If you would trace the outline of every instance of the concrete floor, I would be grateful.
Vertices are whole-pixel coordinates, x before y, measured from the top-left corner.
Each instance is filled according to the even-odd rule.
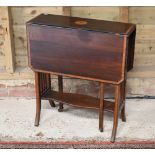
[[[0,141],[70,141],[97,140],[108,141],[110,140],[113,120],[113,114],[105,112],[105,119],[104,123],[105,125],[104,132],[100,133],[98,129],[98,111],[96,110],[81,109],[75,108],[68,106],[64,105],[65,111],[60,113],[57,111],[58,107],[52,109],[46,100],[42,102],[42,108],[40,126],[36,127],[34,126],[35,108],[35,99],[13,98],[0,98]],[[143,140],[155,140],[155,100],[151,99],[128,99],[126,102],[126,109],[127,123],[123,123],[120,118],[117,133],[117,141]]]

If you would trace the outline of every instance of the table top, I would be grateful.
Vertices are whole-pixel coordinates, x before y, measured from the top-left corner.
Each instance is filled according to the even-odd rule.
[[[100,20],[72,17],[57,15],[46,15],[42,14],[37,17],[27,22],[27,30],[29,50],[29,64],[31,68],[35,71],[46,72],[52,73],[58,75],[65,75],[70,77],[74,77],[103,82],[117,84],[124,80],[127,66],[126,59],[128,55],[128,64],[132,64],[128,67],[132,68],[136,29],[136,25],[132,24]],[[127,53],[128,49],[130,51]]]
[[[84,18],[74,17],[65,16],[59,15],[46,14],[42,14],[38,16],[27,22],[27,24],[34,24],[50,26],[54,26],[58,27],[78,29],[89,30],[97,31],[106,33],[110,33],[120,35],[129,35],[131,32],[132,34],[133,29],[135,29],[135,25],[130,23],[124,23],[120,22],[110,21],[101,20]]]

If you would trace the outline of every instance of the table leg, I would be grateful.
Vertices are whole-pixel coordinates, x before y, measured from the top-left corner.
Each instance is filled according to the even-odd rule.
[[[104,112],[104,84],[102,83],[100,84],[100,88],[99,95],[100,93],[99,97],[100,95],[100,101],[99,114],[99,128],[100,132],[103,132],[103,126]]]
[[[125,107],[125,103],[126,95],[126,80],[124,80],[124,82],[122,84],[123,87],[121,88],[123,89],[122,92],[123,92],[122,95],[122,101],[123,99],[122,104],[124,105],[121,111],[121,118],[123,122],[126,122]]]
[[[63,92],[63,77],[60,75],[58,75],[58,88],[59,92]],[[62,112],[63,108],[63,103],[59,102],[59,107],[58,111],[61,112]]]
[[[114,115],[113,128],[111,138],[111,142],[114,142],[116,137],[117,128],[118,122],[119,109],[120,99],[120,85],[121,84],[115,86],[115,102],[114,111]]]
[[[35,73],[35,81],[36,95],[36,111],[35,122],[35,126],[39,126],[40,116],[41,107],[41,103],[40,88],[40,73],[36,72]]]
[[[51,79],[50,74],[46,74],[46,76],[47,88],[51,90]],[[51,107],[55,107],[56,106],[53,100],[49,100],[49,104],[50,102]]]

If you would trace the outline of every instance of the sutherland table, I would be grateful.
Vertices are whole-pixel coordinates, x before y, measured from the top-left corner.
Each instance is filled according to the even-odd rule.
[[[133,68],[134,48],[135,44],[136,26],[133,24],[108,21],[65,16],[41,14],[27,23],[27,31],[29,55],[29,65],[35,73],[36,93],[36,111],[35,126],[39,125],[41,106],[41,99],[49,100],[51,106],[55,107],[54,101],[59,101],[59,111],[63,110],[63,104],[67,104],[79,107],[99,109],[99,130],[103,132],[103,123],[104,111],[106,110],[114,113],[114,119],[111,140],[113,142],[115,141],[119,111],[121,114],[122,121],[126,121],[125,114],[125,98],[126,78],[127,72]],[[63,81],[62,76],[77,78],[95,81],[100,83],[99,94],[100,98],[95,98],[90,96],[79,94],[67,93],[63,92]],[[104,84],[113,84],[115,87],[115,102],[112,102],[104,100]],[[58,75],[58,91],[53,91],[51,88],[51,83],[50,74]]]

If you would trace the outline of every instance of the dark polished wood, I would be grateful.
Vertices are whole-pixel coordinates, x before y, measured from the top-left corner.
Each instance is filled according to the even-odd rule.
[[[49,91],[45,93],[42,97],[42,99],[49,100],[47,99],[52,99],[58,102],[61,102],[65,104],[71,105],[76,107],[92,109],[99,109],[100,107],[100,102],[102,102],[98,98],[86,95],[79,94],[73,93],[68,93],[53,91]],[[114,110],[114,102],[109,101],[105,100],[104,103],[104,107],[105,111],[113,112]]]
[[[126,80],[124,80],[121,85],[121,104],[124,106],[120,109],[122,109],[121,112],[121,118],[123,122],[126,122],[125,107],[125,103],[126,95]]]
[[[63,93],[61,92],[63,92],[63,77],[60,75],[58,75],[58,88],[59,92]],[[62,112],[63,108],[63,103],[61,102],[59,102],[59,107],[58,111],[61,112]]]
[[[120,90],[120,85],[116,85],[115,88],[115,99],[114,112],[114,116],[113,127],[111,139],[111,142],[114,142],[116,137],[117,128],[118,122],[119,109],[120,101],[120,94],[121,88]]]
[[[50,74],[45,74],[45,77],[47,81],[46,83],[49,90],[50,89],[51,91],[51,79]],[[50,102],[51,107],[55,107],[56,106],[54,102],[54,101],[49,99],[49,104]]]
[[[103,33],[99,28],[97,24],[98,20],[89,20],[87,25],[83,26],[77,25],[77,28],[67,29],[65,28],[73,25],[65,21],[74,17],[64,17],[56,15],[42,15],[34,19],[27,23],[27,26],[29,41],[31,43],[29,47],[30,53],[30,58],[29,62],[33,70],[39,71],[49,71],[53,73],[62,73],[60,74],[82,77],[86,79],[93,79],[97,81],[105,81],[111,83],[117,83],[121,82],[122,78],[123,53],[122,52],[124,47],[122,42],[125,34],[129,40],[128,43],[132,44],[131,45],[128,52],[129,57],[128,62],[128,71],[132,68],[133,64],[133,60],[129,60],[134,57],[134,35],[135,25],[131,24],[120,23],[116,22],[118,25],[112,22],[100,21],[100,27],[107,28],[107,33]],[[92,27],[91,31],[84,28],[89,26],[90,22],[96,24],[96,32]],[[59,24],[55,21],[64,22],[64,24]],[[76,20],[81,20],[81,18],[76,18]],[[133,37],[129,35],[133,33]],[[122,34],[119,30],[118,29],[122,30]],[[58,24],[56,28],[55,24]],[[50,54],[53,57],[49,57]],[[65,65],[60,65],[63,63]]]
[[[40,83],[39,85],[40,79],[40,74],[37,72],[35,72],[35,79],[36,93],[36,111],[35,122],[35,126],[38,126],[39,124],[40,118],[41,104],[41,96],[40,92],[41,94],[40,89]]]
[[[76,29],[71,30],[65,29],[58,29],[50,27],[39,26],[33,25],[29,25],[29,35],[31,44],[30,45],[31,58],[30,59],[32,68],[40,70],[44,70],[53,72],[80,76],[87,77],[95,79],[102,79],[110,82],[114,82],[119,83],[122,79],[122,74],[123,52],[122,54],[123,48],[123,37],[115,35],[103,34],[98,32],[84,31]]]
[[[26,23],[27,27],[29,65],[35,73],[36,89],[36,113],[35,126],[39,125],[41,105],[41,99],[49,100],[51,106],[55,107],[54,101],[60,102],[58,111],[62,111],[63,107],[63,104],[67,104],[78,107],[98,109],[99,113],[99,129],[102,133],[103,129],[104,111],[109,111],[114,113],[114,117],[113,128],[111,138],[111,142],[115,141],[118,122],[119,111],[121,114],[122,121],[126,121],[125,112],[125,102],[127,71],[130,71],[133,67],[134,53],[136,30],[136,26],[133,24],[108,21],[99,20],[75,17],[71,17],[56,15],[46,15],[42,14]],[[100,81],[99,98],[95,98],[90,96],[80,94],[66,93],[63,90],[63,76],[91,80],[98,82]],[[111,84],[115,85],[115,101],[112,102],[104,100],[104,84]],[[54,74],[58,76],[58,92],[51,90],[51,81],[50,74]]]
[[[100,98],[100,102],[99,113],[99,128],[100,132],[103,132],[103,123],[104,117],[103,119],[104,113],[104,85],[102,82],[100,85],[100,96],[99,94]]]
[[[49,100],[49,102],[51,106],[52,107],[56,107],[56,106],[53,100]]]
[[[76,17],[65,16],[59,15],[53,15],[49,14],[45,15],[46,14],[42,14],[29,21],[28,23],[33,24],[41,25],[46,26],[60,27],[73,29],[78,29],[94,31],[106,33],[118,34],[123,35],[130,35],[133,28],[134,30],[135,25],[130,23],[126,23],[111,21],[100,20],[84,18]],[[78,24],[76,23],[80,23],[80,21],[84,23],[84,22],[87,24]],[[130,28],[131,30],[129,30]]]
[[[128,39],[128,45],[127,43],[128,50],[127,55],[128,53],[127,64],[127,71],[130,71],[133,67],[134,59],[134,55],[135,43],[136,31],[136,27],[134,30],[130,35]]]

